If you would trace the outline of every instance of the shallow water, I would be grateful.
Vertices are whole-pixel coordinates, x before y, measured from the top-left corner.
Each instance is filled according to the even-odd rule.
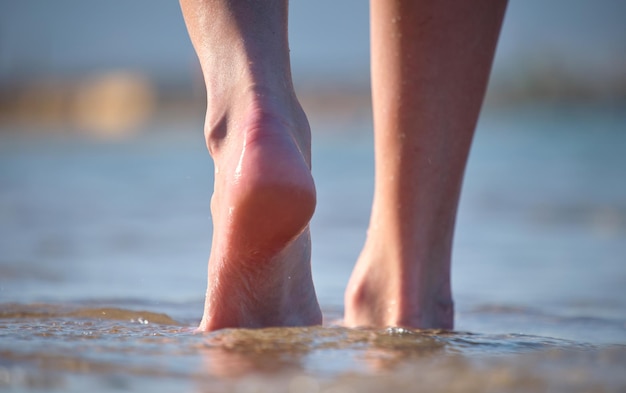
[[[626,160],[626,112],[612,109],[551,108],[489,114],[481,121],[468,167],[455,242],[453,284],[457,305],[456,332],[417,331],[397,329],[365,330],[344,329],[336,325],[342,314],[343,289],[365,235],[371,198],[373,160],[368,121],[355,120],[345,123],[312,118],[315,133],[314,169],[318,190],[318,208],[312,224],[314,277],[325,318],[325,326],[303,329],[227,330],[210,334],[191,334],[201,315],[210,234],[209,201],[212,166],[193,124],[175,135],[155,127],[140,139],[104,143],[64,136],[44,137],[34,134],[0,134],[0,388],[23,390],[103,391],[107,390],[245,392],[283,392],[455,391],[624,391],[626,387],[626,260],[626,182],[622,181]]]
[[[159,391],[182,390],[220,392],[338,392],[413,391],[417,388],[429,391],[543,391],[553,389],[560,391],[623,391],[626,381],[622,371],[626,360],[626,345],[598,346],[553,338],[515,334],[496,335],[462,332],[418,331],[396,328],[373,330],[348,329],[336,326],[301,328],[275,328],[256,330],[233,329],[206,334],[191,334],[190,327],[183,327],[162,314],[120,309],[62,307],[42,305],[4,305],[0,323],[0,331],[3,337],[0,352],[0,386],[17,390],[136,390],[155,389]]]

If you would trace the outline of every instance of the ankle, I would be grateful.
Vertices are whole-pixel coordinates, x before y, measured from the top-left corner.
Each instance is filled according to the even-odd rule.
[[[372,242],[368,242],[357,263],[347,288],[345,297],[346,313],[346,324],[350,326],[400,326],[420,328],[442,328],[449,329],[453,327],[454,308],[450,285],[449,260],[444,260],[439,263],[419,263],[419,256],[414,256],[412,260],[389,245],[385,247],[375,247]]]
[[[233,87],[235,91],[224,96],[219,105],[216,99],[207,109],[204,131],[206,144],[210,154],[214,157],[220,153],[227,141],[233,140],[249,142],[268,137],[287,137],[292,139],[304,156],[310,167],[310,152],[311,136],[308,121],[302,108],[293,91],[288,91],[266,87],[256,84],[248,84],[243,87]]]

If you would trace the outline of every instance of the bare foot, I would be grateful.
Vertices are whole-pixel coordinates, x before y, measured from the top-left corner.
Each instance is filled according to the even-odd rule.
[[[205,122],[206,143],[215,164],[214,192],[211,202],[214,232],[208,270],[208,283],[204,313],[199,330],[208,331],[230,327],[296,326],[319,324],[322,319],[312,282],[310,263],[310,239],[308,225],[316,204],[315,188],[311,174],[309,124],[294,92],[290,69],[288,39],[288,8],[285,0],[243,2],[239,1],[213,0],[207,1],[181,0],[181,8],[202,69],[207,93],[207,110]]]
[[[208,284],[204,314],[199,330],[208,331],[230,327],[298,326],[320,324],[322,319],[312,281],[310,263],[310,240],[308,224],[316,205],[315,189],[310,169],[310,130],[304,113],[295,99],[278,99],[269,92],[256,88],[248,88],[231,100],[231,109],[218,121],[208,120],[206,134],[208,148],[215,162],[215,187],[211,205],[214,227],[212,248],[209,261]]]
[[[374,247],[366,245],[354,269],[346,290],[344,324],[349,327],[367,326],[372,327],[385,327],[394,326],[427,329],[453,329],[454,310],[448,276],[444,274],[430,274],[413,269],[395,263],[393,256],[388,252],[390,247]]]

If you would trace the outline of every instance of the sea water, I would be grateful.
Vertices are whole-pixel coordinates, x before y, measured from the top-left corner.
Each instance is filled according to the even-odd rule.
[[[205,334],[192,334],[201,316],[211,232],[209,209],[213,168],[204,146],[199,123],[177,130],[155,125],[135,138],[103,142],[80,136],[4,131],[0,136],[0,389],[19,391],[106,391],[110,390],[231,392],[524,391],[624,391],[626,387],[626,210],[626,111],[608,108],[524,108],[486,114],[480,122],[469,161],[459,213],[453,259],[453,287],[456,303],[455,332],[402,329],[347,329],[340,326],[345,285],[365,237],[373,185],[373,150],[370,121],[336,122],[312,118],[314,137],[313,167],[318,189],[318,207],[312,223],[314,279],[326,322],[320,327],[249,330],[234,329]]]

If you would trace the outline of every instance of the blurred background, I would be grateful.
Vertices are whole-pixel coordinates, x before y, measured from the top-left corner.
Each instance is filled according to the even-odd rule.
[[[34,127],[40,125],[48,132],[73,128],[74,132],[116,135],[136,132],[156,117],[159,123],[169,118],[178,121],[201,116],[203,92],[198,64],[189,41],[177,2],[125,1],[117,0],[95,3],[66,0],[47,2],[27,1],[0,3],[0,125],[5,132],[16,126]],[[623,101],[626,94],[626,5],[621,0],[603,0],[591,2],[580,0],[558,0],[547,3],[537,0],[510,2],[494,68],[489,103],[501,105],[515,105],[553,101],[604,102]],[[340,115],[352,114],[369,105],[368,5],[366,1],[309,1],[293,0],[290,9],[291,54],[296,85],[308,110],[338,111]],[[343,104],[338,107],[332,97]]]
[[[201,135],[205,104],[200,72],[177,2],[145,0],[89,2],[74,0],[0,2],[0,302],[108,302],[122,307],[149,306],[191,323],[200,316],[211,233],[209,210],[213,168]],[[453,273],[460,329],[475,331],[525,332],[598,341],[626,340],[626,147],[626,2],[620,0],[514,0],[509,3],[486,100],[468,167],[456,234]],[[312,226],[314,241],[313,264],[317,288],[326,316],[341,316],[343,289],[365,237],[373,184],[372,123],[369,90],[368,7],[367,1],[292,0],[290,7],[290,47],[296,88],[311,122],[314,140],[314,169],[318,190],[318,207]]]

